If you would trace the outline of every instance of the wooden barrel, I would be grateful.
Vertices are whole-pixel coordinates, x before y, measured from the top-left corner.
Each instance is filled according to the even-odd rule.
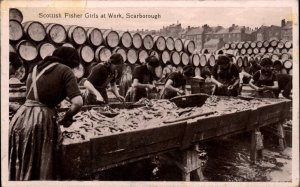
[[[180,52],[181,63],[185,66],[189,64],[189,55],[185,52]]]
[[[263,47],[263,42],[261,41],[257,41],[256,43],[256,47],[260,48]]]
[[[149,56],[147,51],[142,49],[141,48],[138,52],[138,59],[141,64],[144,64],[147,57]]]
[[[46,28],[47,38],[53,43],[57,44],[61,44],[65,42],[67,38],[67,33],[65,29],[62,25],[53,23],[47,23],[49,24],[44,24],[45,28]]]
[[[24,32],[25,34],[28,38],[29,39],[35,42],[39,42],[43,41],[46,37],[46,31],[44,27],[44,25],[39,22],[35,21],[29,21],[22,24],[23,26]]]
[[[226,43],[225,42],[224,47],[226,50],[229,49],[230,49],[230,43]]]
[[[76,48],[70,43],[65,43],[61,46],[67,47]]]
[[[263,43],[263,47],[268,48],[270,46],[270,42],[267,40],[266,39]]]
[[[84,45],[78,48],[78,52],[83,62],[87,63],[91,63],[94,60],[95,54],[94,50],[88,45]]]
[[[110,49],[104,46],[100,46],[96,49],[95,54],[95,58],[97,61],[98,62],[104,62],[108,61],[110,57],[112,54]]]
[[[133,49],[129,49],[127,52],[127,61],[131,64],[135,64],[137,62],[138,58],[137,52]]]
[[[259,49],[260,48],[254,48],[253,51],[254,54],[258,54],[260,52]]]
[[[244,55],[248,52],[247,51],[245,48],[242,48],[240,51],[241,54]]]
[[[249,56],[244,56],[243,59],[243,67],[248,67],[249,65]]]
[[[9,52],[16,52],[15,47],[11,44],[9,44]]]
[[[250,43],[248,42],[244,42],[243,46],[246,50],[247,49],[250,47]]]
[[[292,67],[293,65],[291,60],[287,60],[283,61],[283,67],[288,70],[292,69]]]
[[[48,56],[51,56],[55,50],[56,49],[54,45],[50,43],[46,42],[42,42],[44,43],[40,43],[37,47],[39,55],[42,59],[43,59]]]
[[[200,66],[203,67],[207,65],[207,59],[205,54],[201,54],[200,57]]]
[[[16,50],[22,60],[27,61],[31,61],[35,60],[38,56],[38,51],[36,45],[30,41],[25,40],[21,40],[16,46]]]
[[[224,51],[222,50],[216,50],[214,53],[214,54],[219,55],[225,54],[224,53]]]
[[[174,43],[175,41],[175,49],[177,52],[181,52],[183,49],[183,44],[182,40],[177,38],[178,39],[175,39]]]
[[[285,45],[283,41],[279,41],[277,45],[277,48],[282,49],[283,49]]]
[[[161,56],[160,60],[165,64],[168,62],[166,61],[170,61],[170,55],[168,51],[166,50],[165,50],[161,53],[160,58]]]
[[[9,23],[9,40],[12,42],[16,42],[22,39],[24,32],[23,33],[23,28],[21,23],[15,20],[10,20]]]
[[[281,53],[288,53],[288,49],[284,48],[282,50],[281,48]]]
[[[87,39],[86,31],[85,31],[83,27],[78,26],[74,25],[70,26],[65,26],[65,27],[67,31],[67,35],[70,42],[74,45],[81,45],[85,43]]]
[[[271,58],[271,54],[267,53],[263,55],[262,54],[262,58]]]
[[[149,54],[149,56],[155,56],[158,60],[160,57],[160,56],[158,52],[154,50],[151,50]]]
[[[96,47],[100,46],[103,42],[104,40],[103,35],[100,29],[96,28],[85,28],[86,30],[88,43],[94,47]]]
[[[266,48],[262,47],[261,49],[260,47],[260,53],[264,54],[265,53],[267,52]]]
[[[291,56],[292,58],[293,52],[293,48],[291,48],[288,50],[288,54],[292,55]]]
[[[195,50],[196,46],[195,48],[195,42],[192,40],[183,40],[184,51],[188,53],[188,54],[192,54]]]
[[[151,50],[153,48],[154,44],[153,37],[151,35],[147,34],[145,35],[142,36],[143,41],[142,39],[143,43],[143,47],[147,50]]]
[[[208,64],[212,67],[214,67],[216,64],[216,59],[214,55],[210,55],[208,59]]]
[[[238,67],[242,67],[244,63],[244,58],[241,56],[237,56],[236,59],[236,64]]]
[[[9,20],[15,20],[21,23],[23,20],[23,16],[22,12],[18,9],[14,8],[10,8],[9,11]]]
[[[72,69],[74,74],[77,79],[79,79],[83,77],[85,73],[85,69],[83,65],[82,64],[78,64],[80,65]]]
[[[242,49],[243,47],[244,42],[239,42],[238,44],[237,42],[236,48],[238,49]]]
[[[124,47],[125,48],[129,48],[131,47],[133,43],[133,39],[131,34],[130,33],[126,31],[127,32],[119,32],[120,41],[120,45]]]
[[[256,42],[251,42],[250,45],[251,48],[253,49],[257,47],[256,44]]]
[[[284,47],[288,49],[292,48],[292,42],[291,41],[287,41],[286,43],[285,41]]]
[[[120,47],[116,47],[113,51],[112,53],[115,54],[120,54],[122,57],[124,61],[125,63],[127,59],[127,54],[125,50],[124,49]]]
[[[22,82],[26,82],[28,74],[29,68],[27,63],[22,63],[22,64],[16,71],[14,75],[15,77],[16,78]]]
[[[181,60],[181,58],[180,54],[176,51],[172,51],[170,54],[171,61],[175,66],[176,64],[176,66],[180,64]]]
[[[267,50],[268,53],[273,53],[274,49],[273,47],[269,47]]]
[[[169,51],[173,51],[175,48],[175,42],[173,38],[171,37],[167,37],[165,38],[166,42],[166,47]]]
[[[253,49],[252,48],[248,48],[247,51],[248,56],[249,55],[253,54]]]
[[[143,41],[142,36],[138,33],[133,33],[132,36],[133,43],[133,47],[136,49],[140,49],[142,47]]]
[[[282,53],[280,58],[281,58],[282,61],[286,61],[286,60],[290,59],[290,55],[287,53]]]
[[[155,74],[157,78],[161,78],[163,73],[163,68],[160,64],[159,66],[155,68]]]
[[[195,67],[195,77],[201,77],[201,69],[199,67]]]
[[[190,55],[190,62],[196,67],[198,67],[200,64],[200,58],[199,54],[194,54]]]
[[[204,48],[202,49],[201,49],[200,53],[203,54],[209,54],[209,53],[208,49]]]
[[[272,54],[271,59],[273,62],[277,60],[279,60],[279,56],[276,54]]]
[[[104,44],[108,47],[110,48],[114,48],[118,46],[119,44],[120,39],[119,36],[118,32],[117,32],[113,30],[104,30],[106,31],[102,31],[104,40]]]
[[[288,70],[284,68],[281,69],[281,74],[288,74]]]
[[[231,43],[230,46],[231,49],[236,49],[237,48],[237,44],[235,43]]]
[[[275,48],[273,52],[275,54],[280,54],[280,49],[279,48]]]
[[[164,37],[162,36],[156,36],[153,38],[154,42],[155,49],[157,49],[159,51],[164,51],[166,47],[166,41]]]
[[[276,48],[278,44],[278,40],[271,40],[270,45],[270,46],[275,48],[275,46]]]

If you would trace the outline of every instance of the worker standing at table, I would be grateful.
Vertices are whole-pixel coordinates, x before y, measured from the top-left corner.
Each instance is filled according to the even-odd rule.
[[[183,73],[178,72],[174,72],[168,75],[165,85],[161,92],[161,98],[164,99],[170,99],[176,96],[180,95],[184,95],[186,92],[185,87],[186,83],[186,79],[193,77],[196,74],[192,65],[188,65],[183,68]]]
[[[123,57],[119,54],[113,54],[108,61],[109,62],[100,63],[96,65],[92,68],[91,72],[87,79],[84,83],[84,85],[87,90],[84,95],[85,104],[90,105],[101,103],[108,103],[107,88],[110,83],[111,89],[111,90],[116,97],[121,101],[123,102],[125,98],[120,95],[116,85],[116,81],[121,77],[123,69],[124,62]]]
[[[249,83],[249,84],[252,88],[256,90],[255,97],[272,98],[276,98],[276,94],[278,91],[278,84],[277,77],[272,71],[272,66],[273,64],[270,58],[264,58],[261,60],[260,67],[261,65],[261,70],[258,70],[253,76]]]
[[[59,154],[61,139],[60,129],[59,124],[68,127],[73,123],[72,117],[80,110],[83,102],[76,78],[71,69],[79,65],[80,61],[80,57],[75,49],[67,47],[60,47],[53,52],[53,56],[48,56],[34,67],[32,73],[29,74],[26,85],[27,89],[27,95],[25,103],[18,110],[10,122],[9,131],[9,180],[53,180],[57,179],[57,173],[59,170]],[[71,100],[71,107],[65,114],[62,120],[57,124],[55,106],[67,97]]]
[[[240,82],[238,69],[237,68],[234,64],[230,63],[230,59],[226,56],[219,56],[217,63],[214,67],[212,73],[211,80],[215,85],[213,93],[213,95],[232,96],[237,96],[239,91],[239,82]]]
[[[146,97],[147,99],[148,93],[148,92],[152,90],[156,90],[155,84],[157,77],[155,74],[155,68],[159,66],[159,60],[154,56],[150,56],[145,59],[146,64],[138,66],[134,69],[133,74],[133,80],[131,88],[129,91],[131,101],[135,102],[144,97]]]
[[[282,96],[288,99],[292,99],[291,95],[292,87],[292,79],[293,79],[292,75],[287,74],[283,74],[281,73],[282,65],[280,61],[276,60],[273,65],[273,73],[277,76],[278,84],[278,91],[276,93],[276,97],[278,97],[281,92]]]

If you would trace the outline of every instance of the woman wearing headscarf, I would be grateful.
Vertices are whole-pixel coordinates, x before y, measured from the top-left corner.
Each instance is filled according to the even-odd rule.
[[[172,73],[168,76],[165,84],[164,87],[161,92],[161,98],[164,99],[170,99],[176,96],[185,94],[185,90],[186,80],[189,78],[194,76],[195,75],[193,66],[189,65],[183,68],[183,73],[178,72],[174,72]]]
[[[278,91],[278,84],[277,77],[272,71],[272,61],[268,58],[264,58],[261,60],[260,67],[261,65],[261,70],[258,70],[253,76],[249,83],[250,86],[257,91],[255,94],[256,98],[257,97],[276,98],[276,94]]]
[[[53,180],[57,179],[58,154],[61,140],[59,123],[65,127],[69,127],[73,122],[72,118],[80,109],[83,103],[81,95],[76,78],[73,73],[71,68],[78,66],[80,62],[80,57],[75,49],[68,47],[60,47],[54,51],[53,55],[47,57],[36,65],[28,76],[26,85],[27,89],[27,95],[25,103],[19,109],[10,122],[9,137],[9,176],[10,180]],[[56,113],[54,107],[67,97],[68,97],[72,103],[70,108],[65,114],[62,120],[57,124]]]
[[[219,56],[218,61],[217,59],[217,64],[214,66],[211,78],[211,80],[215,85],[214,91],[213,95],[233,96],[237,96],[239,91],[239,82],[240,82],[238,69],[237,68],[234,64],[230,63],[230,59],[228,57],[224,56]]]

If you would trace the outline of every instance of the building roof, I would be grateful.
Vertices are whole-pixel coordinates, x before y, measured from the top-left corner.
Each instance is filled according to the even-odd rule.
[[[189,29],[191,30],[188,30],[183,34],[188,35],[198,35],[203,33],[204,29],[200,27],[197,27],[193,28]]]

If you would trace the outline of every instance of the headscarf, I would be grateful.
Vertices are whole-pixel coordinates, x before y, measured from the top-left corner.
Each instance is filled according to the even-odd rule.
[[[50,64],[56,62],[58,62],[67,66],[71,68],[73,68],[77,67],[80,63],[81,60],[79,55],[77,51],[73,48],[69,47],[59,47],[53,52],[52,56],[47,56],[45,59],[38,63],[37,70],[40,71]]]
[[[159,66],[159,60],[154,56],[150,56],[146,58],[145,61],[147,63],[151,66],[155,68]]]
[[[191,65],[186,65],[188,66],[184,66],[183,70],[183,74],[188,77],[191,77],[195,75],[194,67]]]
[[[109,61],[111,64],[118,65],[122,65],[124,63],[124,59],[123,58],[120,54],[116,53],[117,54],[113,54],[110,58]]]

